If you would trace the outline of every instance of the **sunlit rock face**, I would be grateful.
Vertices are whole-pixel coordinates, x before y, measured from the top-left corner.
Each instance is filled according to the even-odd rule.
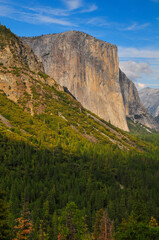
[[[127,125],[124,105],[119,82],[119,66],[117,48],[116,46],[100,40],[98,40],[93,37],[81,32],[74,31],[64,32],[66,33],[48,35],[32,38],[23,38],[22,40],[26,43],[31,46],[34,52],[43,63],[45,72],[52,77],[61,85],[67,88],[82,105],[105,120],[122,129],[128,131],[128,127]]]

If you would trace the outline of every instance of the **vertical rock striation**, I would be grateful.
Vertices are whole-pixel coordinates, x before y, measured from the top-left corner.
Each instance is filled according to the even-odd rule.
[[[82,105],[105,120],[122,129],[128,131],[128,127],[127,125],[124,105],[119,82],[119,68],[117,48],[116,46],[97,39],[84,33],[75,31],[65,32],[66,33],[48,35],[32,38],[24,38],[21,40],[31,46],[34,52],[43,63],[45,72],[52,77],[61,85],[67,88]]]
[[[122,95],[126,113],[126,116],[132,119],[133,121],[141,123],[141,124],[158,131],[159,130],[159,126],[152,116],[148,113],[146,109],[143,105],[141,101],[137,90],[134,83],[128,79],[126,75],[119,69],[119,79],[121,90]]]
[[[139,95],[143,104],[145,107],[153,117],[158,117],[159,115],[159,89],[147,88],[149,87],[142,89],[139,91]]]

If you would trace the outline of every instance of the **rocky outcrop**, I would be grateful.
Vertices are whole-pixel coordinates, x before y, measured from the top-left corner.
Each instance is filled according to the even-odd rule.
[[[28,45],[23,43],[19,38],[8,29],[4,26],[0,25],[0,63],[1,65],[5,65],[5,67],[10,67],[12,66],[28,68],[33,71],[37,72],[40,71],[44,71],[42,63],[39,60],[35,55],[32,49]]]
[[[119,68],[117,48],[116,46],[96,39],[93,37],[81,32],[73,31],[65,32],[65,33],[48,35],[32,38],[24,38],[21,40],[31,46],[34,52],[43,63],[45,72],[52,77],[61,85],[68,89],[81,104],[86,108],[99,116],[105,120],[122,129],[128,131],[123,101],[119,83]]]
[[[126,116],[132,119],[133,121],[141,123],[141,124],[153,129],[158,130],[159,130],[159,126],[152,116],[148,113],[146,109],[143,105],[141,101],[137,90],[134,83],[128,79],[126,75],[120,70],[119,71],[119,80],[121,88],[122,95],[123,97],[123,101],[125,106]]]
[[[7,97],[22,106],[24,110],[29,111],[31,114],[44,112],[45,106],[42,102],[42,97],[46,95],[46,91],[45,88],[46,84],[53,86],[57,89],[63,91],[63,88],[60,86],[52,79],[43,72],[43,65],[35,55],[33,51],[29,46],[25,44],[15,35],[8,29],[4,26],[0,25],[0,92],[5,93]],[[38,98],[41,98],[39,103]]]
[[[51,85],[55,89],[59,91],[65,90],[75,98],[85,107],[107,121],[120,128],[128,131],[126,116],[151,128],[158,129],[158,125],[142,105],[135,86],[119,69],[117,50],[116,46],[96,39],[84,33],[73,31],[60,34],[49,35],[33,38],[22,38],[23,42],[8,29],[1,25],[0,26],[0,88],[9,98],[23,107],[26,111],[30,111],[31,114],[44,112],[47,104],[44,100],[47,95],[47,85]],[[55,79],[54,80],[43,72],[44,68],[47,73]],[[49,97],[58,98],[55,93]],[[34,51],[38,55],[39,59],[35,56]],[[58,85],[55,80],[61,84]],[[39,60],[43,61],[43,65]]]
[[[144,88],[139,91],[139,95],[143,104],[145,107],[154,118],[155,116],[155,118],[159,116],[159,89],[148,88]]]
[[[155,120],[159,125],[159,114],[156,118],[155,116]]]

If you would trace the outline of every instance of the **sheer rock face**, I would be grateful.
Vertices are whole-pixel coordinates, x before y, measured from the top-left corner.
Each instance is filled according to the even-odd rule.
[[[152,116],[148,113],[146,109],[143,105],[141,101],[137,90],[134,83],[128,79],[124,73],[119,69],[119,80],[121,88],[122,95],[126,113],[126,116],[132,119],[133,121],[141,123],[141,124],[158,131],[159,130],[159,126]]]
[[[143,102],[143,104],[149,112],[153,117],[158,117],[159,115],[159,89],[147,88],[143,88],[145,89],[141,89],[139,92],[140,97],[142,102]]]
[[[123,100],[119,83],[119,67],[117,50],[116,46],[96,39],[84,33],[74,31],[58,34],[48,35],[32,38],[24,38],[21,40],[31,46],[34,52],[43,63],[45,72],[52,77],[61,85],[67,88],[82,105],[105,120],[122,129],[128,131]]]
[[[156,118],[155,116],[155,120],[159,125],[159,114]]]

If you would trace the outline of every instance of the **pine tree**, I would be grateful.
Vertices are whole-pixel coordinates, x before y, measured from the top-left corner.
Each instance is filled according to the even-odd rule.
[[[54,239],[57,239],[58,231],[58,220],[57,216],[56,211],[55,211],[52,218],[52,231]]]
[[[94,229],[95,240],[112,240],[113,238],[113,224],[110,220],[108,216],[108,214],[106,210],[100,209],[96,214],[96,218],[95,222]]]
[[[87,226],[85,222],[85,216],[84,216],[82,211],[79,210],[74,202],[70,202],[72,203],[68,203],[66,207],[62,212],[62,213],[58,220],[58,231],[59,229],[58,239],[62,240],[63,239],[77,240],[81,240],[83,239],[83,235],[85,234],[87,230]]]
[[[3,240],[10,240],[11,238],[11,226],[9,224],[8,215],[9,213],[7,203],[6,205],[4,198],[5,200],[5,194],[4,192],[0,190],[0,239]]]

